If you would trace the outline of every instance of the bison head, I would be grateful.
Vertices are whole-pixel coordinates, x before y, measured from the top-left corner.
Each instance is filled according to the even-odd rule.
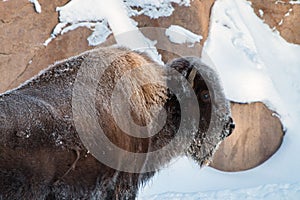
[[[193,88],[198,100],[198,106],[200,110],[200,116],[199,127],[194,136],[192,143],[187,151],[188,156],[191,156],[200,166],[208,164],[221,141],[231,134],[234,128],[234,124],[231,116],[229,103],[224,96],[224,92],[217,74],[212,68],[202,63],[200,59],[192,57],[188,57],[186,58],[180,58],[173,61],[169,64],[170,67],[175,69],[187,79]]]

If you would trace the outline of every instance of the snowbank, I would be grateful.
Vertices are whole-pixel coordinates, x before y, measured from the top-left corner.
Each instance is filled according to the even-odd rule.
[[[200,41],[203,37],[200,35],[198,35],[180,26],[176,25],[171,25],[166,31],[165,33],[171,42],[179,44],[183,44],[186,43],[192,46],[197,42],[201,42]]]
[[[238,189],[234,190],[230,190],[210,191],[206,192],[186,193],[170,192],[144,197],[146,198],[139,198],[142,200],[171,200],[169,199],[176,200],[222,200],[226,199],[235,200],[247,199],[256,200],[274,200],[278,199],[283,200],[297,200],[300,196],[300,183],[296,184],[270,184],[252,188]]]

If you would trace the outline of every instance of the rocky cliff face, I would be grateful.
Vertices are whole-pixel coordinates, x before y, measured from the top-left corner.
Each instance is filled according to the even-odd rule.
[[[86,28],[79,28],[75,30],[59,36],[47,46],[42,45],[50,35],[58,20],[58,13],[55,11],[56,7],[64,5],[69,1],[65,0],[55,0],[50,2],[43,0],[39,1],[42,7],[42,14],[36,13],[33,6],[30,2],[25,0],[15,1],[0,1],[0,93],[13,88],[37,74],[37,73],[56,61],[61,60],[80,53],[93,47],[89,46],[86,39],[92,32]],[[273,112],[269,110],[261,104],[256,104],[254,109],[249,104],[233,104],[233,115],[238,127],[232,135],[233,139],[229,139],[222,144],[212,165],[214,168],[230,171],[242,170],[254,167],[260,164],[271,156],[280,146],[283,136],[282,126],[279,120],[271,116]],[[133,18],[138,22],[140,27],[162,27],[166,28],[173,24],[180,25],[203,37],[200,44],[203,44],[208,36],[210,13],[214,0],[193,0],[190,7],[179,6],[174,5],[175,10],[171,17],[164,17],[157,19],[151,19],[146,16],[140,16]],[[261,17],[271,27],[275,27],[287,41],[300,44],[300,26],[299,22],[300,14],[300,5],[295,5],[287,4],[288,0],[282,1],[267,1],[251,0],[252,4],[257,15]],[[166,52],[161,52],[165,61],[173,58],[170,54]],[[262,143],[261,138],[271,137],[272,142]],[[233,161],[231,165],[223,164]],[[251,120],[251,128],[247,125]],[[256,144],[256,148],[252,148],[252,144]],[[236,142],[237,138],[241,142]]]
[[[79,29],[69,34],[64,35],[51,43],[46,48],[43,44],[45,40],[49,37],[58,19],[58,15],[55,10],[57,6],[65,4],[67,0],[56,0],[49,3],[46,1],[40,1],[43,10],[41,14],[36,13],[32,4],[28,1],[22,0],[24,1],[8,1],[0,3],[0,42],[1,46],[0,55],[0,93],[17,86],[21,83],[35,75],[41,70],[45,68],[52,63],[58,60],[64,59],[84,51],[90,48],[86,42],[86,38],[90,31],[86,29]]]
[[[290,4],[288,0],[279,1],[277,0],[273,0],[269,1],[265,0],[264,1],[258,0],[251,0],[254,9],[256,14],[262,19],[272,28],[279,31],[280,35],[287,41],[291,43],[300,44],[300,25],[299,21],[300,15],[300,4]]]

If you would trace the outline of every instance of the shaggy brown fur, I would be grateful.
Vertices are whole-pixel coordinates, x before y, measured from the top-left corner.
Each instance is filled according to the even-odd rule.
[[[135,199],[139,186],[153,176],[155,172],[139,173],[121,172],[106,166],[93,157],[86,149],[79,137],[74,125],[72,109],[72,94],[76,77],[80,68],[95,64],[97,60],[105,60],[109,55],[118,54],[118,59],[114,60],[99,81],[96,96],[96,106],[99,123],[107,136],[115,145],[130,152],[150,152],[161,148],[173,139],[180,123],[181,115],[179,102],[173,93],[167,89],[167,85],[149,84],[142,86],[133,85],[136,91],[130,100],[132,110],[131,114],[134,121],[140,125],[147,125],[151,116],[150,108],[154,105],[163,106],[167,112],[166,124],[157,135],[147,138],[137,138],[124,133],[115,122],[111,114],[110,97],[118,79],[124,75],[127,71],[145,64],[154,63],[145,56],[125,49],[104,48],[91,51],[65,61],[60,62],[50,67],[39,75],[21,86],[0,96],[0,199],[18,200],[25,199]],[[198,59],[187,58],[174,61],[167,66],[173,68],[190,80],[196,93],[200,110],[201,118],[191,146],[186,151],[187,155],[192,157],[201,166],[210,158],[218,145],[232,130],[232,121],[229,115],[228,102],[217,102],[213,89],[204,80],[205,71],[208,70],[209,79],[208,83],[219,82],[214,71],[200,63]],[[221,131],[211,133],[208,129],[212,116],[213,105],[217,106],[218,116],[220,120]],[[150,67],[145,71],[139,71],[133,79],[142,79],[155,76],[163,72]],[[162,166],[179,153],[174,150],[158,158]],[[190,76],[193,67],[204,68],[203,74],[198,72]],[[119,160],[121,164],[126,162],[126,155],[115,155]]]

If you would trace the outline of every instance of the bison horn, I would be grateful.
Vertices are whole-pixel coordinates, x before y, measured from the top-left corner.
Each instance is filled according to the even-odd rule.
[[[192,89],[194,86],[194,80],[196,76],[197,70],[196,68],[192,68],[192,69],[188,77],[188,81],[191,85]]]

